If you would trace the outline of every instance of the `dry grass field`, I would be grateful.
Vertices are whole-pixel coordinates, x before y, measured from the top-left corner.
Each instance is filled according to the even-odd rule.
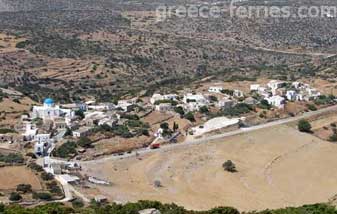
[[[95,186],[101,194],[108,196],[111,200],[122,201],[134,201],[142,199],[157,200],[164,202],[173,202],[184,206],[188,209],[204,210],[217,206],[233,206],[241,210],[257,210],[322,202],[326,202],[337,193],[337,169],[334,165],[337,161],[337,145],[323,141],[311,135],[300,133],[294,128],[287,126],[280,126],[228,138],[222,141],[190,146],[172,151],[161,151],[143,156],[139,158],[129,158],[116,161],[108,161],[101,163],[88,163],[83,165],[83,173],[111,181],[114,185],[108,186]],[[222,167],[223,162],[230,159],[237,165],[238,173],[226,173]],[[163,185],[159,188],[155,188],[153,184],[155,180],[159,180]]]
[[[17,185],[20,184],[31,184],[33,190],[40,190],[42,189],[41,184],[37,176],[29,169],[24,166],[13,166],[11,167],[1,167],[0,170],[0,190],[15,190]]]

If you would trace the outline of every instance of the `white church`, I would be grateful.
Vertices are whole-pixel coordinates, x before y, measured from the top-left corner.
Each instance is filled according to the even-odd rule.
[[[66,119],[70,119],[74,117],[75,116],[75,112],[73,110],[69,109],[63,109],[59,107],[61,106],[55,105],[55,104],[54,100],[50,98],[46,98],[44,101],[44,102],[43,106],[35,106],[33,107],[32,118],[40,118],[44,120],[53,120],[60,117],[65,117]]]

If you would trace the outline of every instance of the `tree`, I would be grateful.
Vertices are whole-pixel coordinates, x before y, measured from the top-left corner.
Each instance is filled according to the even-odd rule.
[[[176,107],[175,106],[174,111],[179,114],[180,114],[181,118],[185,113],[182,107],[180,106]]]
[[[187,112],[189,113],[185,114],[184,118],[185,116],[185,120],[186,119],[192,122],[195,122],[195,120],[194,116],[192,112]]]
[[[299,121],[298,124],[298,130],[301,132],[305,132],[310,133],[311,131],[311,127],[312,129],[311,125],[307,120],[303,119]]]
[[[329,141],[333,142],[337,142],[337,133],[334,133],[329,137]]]
[[[53,180],[54,179],[54,175],[50,173],[44,172],[41,173],[41,178],[46,181],[49,180]]]
[[[224,165],[222,165],[225,171],[231,172],[235,172],[237,171],[236,168],[235,164],[230,160],[227,160],[227,161],[222,164]]]
[[[169,129],[169,124],[166,122],[160,124],[160,128],[164,129],[165,131],[165,129]]]
[[[174,132],[179,129],[179,125],[175,122],[173,124],[173,130]]]
[[[74,209],[75,208],[80,208],[84,206],[84,204],[82,200],[78,198],[75,199],[71,202]]]
[[[72,136],[72,130],[68,127],[67,126],[66,131],[64,135],[65,136]]]
[[[75,110],[75,115],[79,117],[81,119],[83,119],[85,116],[83,111],[81,110],[77,110],[76,112]]]
[[[46,192],[39,192],[41,193],[34,192],[33,194],[33,198],[35,199],[39,199],[47,201],[51,200],[52,198],[51,194]]]
[[[33,191],[32,190],[32,186],[29,184],[20,184],[18,185],[17,186],[16,191],[19,192],[25,193]]]
[[[209,112],[208,108],[206,107],[208,106],[202,106],[201,108],[200,106],[199,112],[205,114]]]
[[[22,197],[19,193],[15,192],[12,192],[9,197],[9,200],[12,201],[18,201],[22,199]]]
[[[262,99],[259,105],[260,108],[263,109],[270,109],[271,107],[271,106],[267,100],[263,99],[263,101]]]
[[[87,137],[81,137],[77,142],[78,145],[84,148],[90,148],[92,143],[92,141]]]

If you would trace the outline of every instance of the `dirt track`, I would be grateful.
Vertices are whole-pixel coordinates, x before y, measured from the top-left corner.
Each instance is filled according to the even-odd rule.
[[[337,161],[337,145],[325,142],[313,136],[301,133],[290,127],[283,125],[227,138],[219,142],[196,145],[192,145],[186,149],[182,148],[173,151],[152,153],[143,156],[141,160],[130,158],[124,160],[106,161],[97,168],[97,163],[88,163],[83,165],[85,173],[109,180],[114,184],[110,187],[98,187],[101,193],[108,196],[113,200],[122,201],[135,201],[141,199],[159,200],[165,202],[174,202],[187,208],[200,210],[207,209],[217,206],[233,206],[241,210],[258,210],[268,208],[277,208],[287,206],[292,206],[326,201],[337,193],[337,169],[335,165]],[[239,171],[233,174],[224,172],[221,166],[223,162],[229,159],[233,160]],[[158,188],[153,187],[154,180],[160,180],[164,187]]]

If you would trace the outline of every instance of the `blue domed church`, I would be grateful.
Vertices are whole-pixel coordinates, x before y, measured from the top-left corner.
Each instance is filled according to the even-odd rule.
[[[56,118],[62,117],[66,117],[70,118],[74,117],[74,113],[72,110],[68,109],[61,109],[60,106],[56,105],[55,104],[54,100],[50,98],[46,98],[43,103],[43,106],[34,106],[33,109],[32,118],[41,118],[44,120],[48,120],[46,119],[53,120]]]

